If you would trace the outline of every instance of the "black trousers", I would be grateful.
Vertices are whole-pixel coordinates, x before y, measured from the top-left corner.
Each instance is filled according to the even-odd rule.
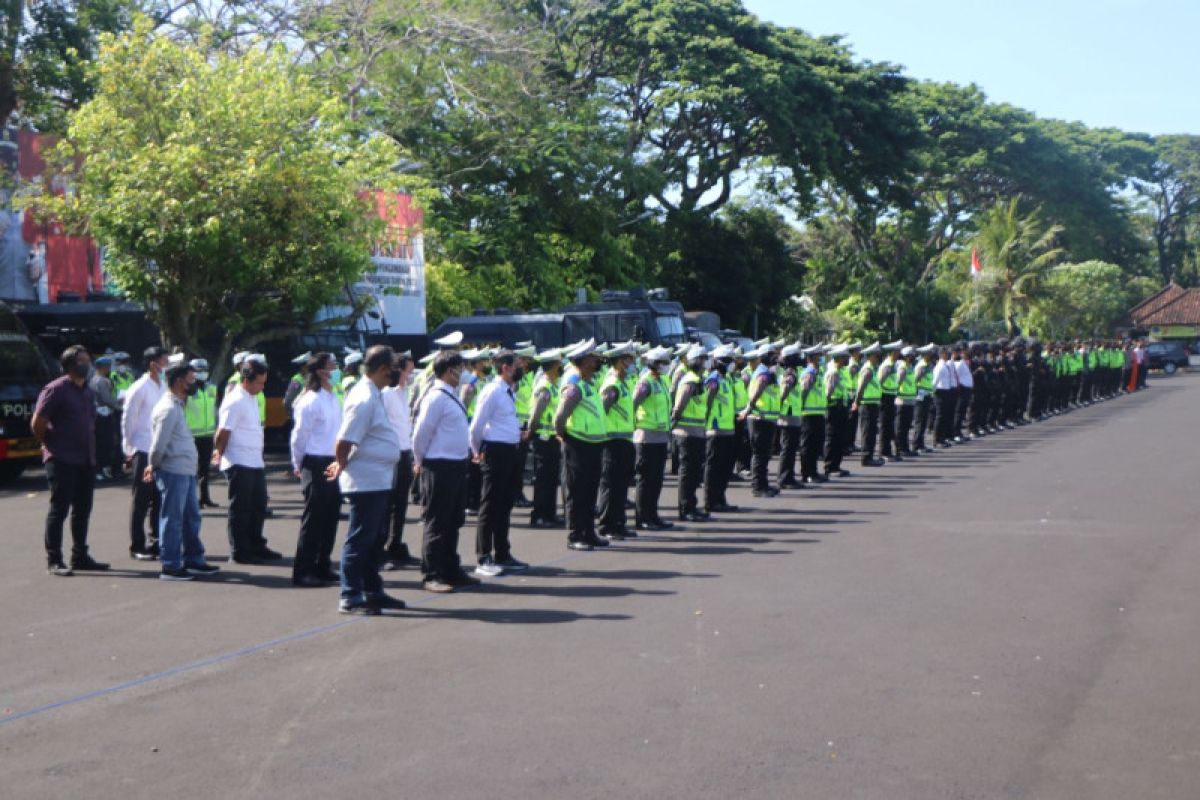
[[[676,436],[675,438],[680,457],[680,471],[678,485],[677,510],[680,515],[694,512],[698,509],[697,492],[703,482],[705,457],[707,446],[707,438],[700,436]]]
[[[514,484],[514,502],[524,495],[524,478],[530,450],[530,445],[528,440],[524,438],[525,427],[522,427],[522,437],[517,447],[516,465],[517,475]]]
[[[197,478],[199,491],[200,503],[211,503],[210,487],[211,460],[214,444],[213,435],[195,437],[194,440],[198,456]]]
[[[800,431],[800,457],[801,477],[806,478],[816,477],[818,473],[818,464],[820,460],[825,439],[826,416],[813,414],[802,416]]]
[[[913,452],[910,444],[912,427],[916,408],[916,399],[909,399],[896,407],[896,425],[895,446],[898,454],[907,455]]]
[[[111,413],[107,416],[96,415],[95,420],[95,443],[96,469],[113,468],[119,466],[120,462],[117,435],[118,427],[113,426],[119,418],[115,413]]]
[[[914,412],[914,430],[911,439],[911,450],[918,452],[927,448],[926,436],[932,414],[933,395],[927,394],[917,401]]]
[[[161,496],[155,483],[147,483],[142,479],[148,463],[148,454],[140,451],[135,453],[133,460],[132,483],[132,501],[130,527],[131,552],[158,551],[158,528],[161,509]]]
[[[293,564],[293,578],[323,573],[330,570],[332,552],[336,537],[342,497],[337,480],[328,480],[324,474],[326,468],[334,461],[333,457],[306,455],[301,462],[301,485],[304,501],[295,557]]]
[[[826,430],[824,449],[824,472],[829,473],[840,470],[845,450],[844,440],[849,418],[849,410],[844,404],[830,404],[827,409]]]
[[[880,405],[872,403],[873,404],[859,404],[859,415],[862,445],[861,463],[865,465],[869,461],[873,459],[878,436]]]
[[[232,556],[251,555],[267,547],[267,542],[263,535],[267,497],[265,469],[240,466],[236,465],[227,470],[229,506],[227,521],[227,533]]]
[[[412,450],[403,450],[396,468],[388,511],[390,520],[389,531],[386,541],[383,546],[382,560],[404,560],[411,557],[410,548],[402,541],[409,503],[410,492],[413,481],[413,468],[414,458]]]
[[[768,468],[773,446],[776,429],[774,422],[754,417],[751,421],[752,465],[752,487],[754,491],[765,491],[769,489]]]
[[[547,439],[535,438],[533,442],[534,459],[533,506],[531,513],[531,520],[536,521],[542,520],[549,521],[557,518],[558,495],[561,466],[561,446],[557,439],[551,438]]]
[[[44,466],[50,493],[50,506],[46,518],[44,540],[48,564],[57,564],[63,561],[62,545],[64,525],[69,515],[72,540],[72,561],[79,559],[88,554],[87,538],[90,515],[92,509],[95,477],[95,466],[88,464],[79,465],[64,463],[51,458]]]
[[[627,439],[613,439],[605,442],[602,463],[602,474],[598,500],[601,532],[621,532],[627,528],[627,518],[625,506],[629,486],[632,480],[636,454],[633,442]]]
[[[848,413],[846,430],[843,439],[844,449],[843,451],[844,455],[851,455],[856,446],[856,438],[859,428],[859,411],[855,410]]]
[[[465,499],[465,508],[477,511],[480,503],[482,490],[482,472],[479,465],[469,461],[467,468],[467,481]]]
[[[955,407],[952,427],[954,436],[962,436],[967,414],[971,399],[972,389],[960,385],[956,391],[956,403]]]
[[[894,448],[896,436],[896,394],[882,393],[880,407],[880,453],[885,456],[892,456],[898,448]]]
[[[462,571],[458,553],[459,530],[465,521],[464,502],[468,460],[426,459],[422,465],[420,476],[421,494],[424,501],[423,520],[422,568],[424,580],[450,581],[458,577]]]
[[[583,541],[595,538],[594,513],[602,469],[603,443],[587,442],[567,436],[562,446],[565,471],[564,495],[569,532],[568,541]]]
[[[704,507],[706,511],[727,505],[726,491],[728,486],[738,446],[735,435],[715,435],[707,438],[704,480]]]
[[[752,454],[748,422],[739,419],[735,421],[736,455],[736,461],[735,468],[739,471],[749,471],[751,466],[751,456]]]
[[[780,444],[780,455],[777,470],[777,474],[780,485],[794,483],[796,479],[795,469],[801,441],[801,427],[782,423],[779,428]]]
[[[969,406],[966,422],[968,429],[972,432],[978,432],[985,428],[989,398],[987,390],[980,385],[971,390]],[[1031,398],[1034,393],[1035,382],[1031,382],[1030,391]],[[1023,411],[1032,401],[1021,406]]]
[[[664,478],[664,473],[668,452],[668,444],[663,443],[640,443],[636,445],[636,479],[635,520],[639,523],[648,523],[659,522],[658,505]]]
[[[935,442],[939,444],[947,442],[952,438],[954,411],[957,399],[957,395],[955,389],[936,389],[934,397],[935,412],[936,416]]]
[[[481,465],[481,497],[476,529],[476,556],[481,559],[491,555],[498,561],[507,560],[511,555],[509,532],[512,508],[520,482],[520,469],[518,465],[518,444],[484,441],[480,451],[484,459]]]

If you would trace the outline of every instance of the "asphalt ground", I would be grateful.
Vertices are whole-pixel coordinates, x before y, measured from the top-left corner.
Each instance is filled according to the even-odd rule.
[[[826,486],[755,500],[741,484],[731,495],[745,512],[587,554],[566,550],[564,532],[514,528],[515,554],[538,567],[445,597],[423,594],[413,570],[388,575],[389,591],[411,603],[410,610],[376,619],[338,616],[336,589],[293,589],[288,566],[227,565],[223,515],[206,511],[203,537],[221,577],[185,584],[156,581],[157,565],[127,558],[128,487],[101,489],[92,520],[92,550],[116,570],[64,579],[46,576],[40,537],[47,495],[35,476],[0,494],[0,609],[0,796],[7,798],[275,797],[522,798],[1195,798],[1200,796],[1200,502],[1197,481],[1199,376],[1179,374],[1139,393],[912,461],[856,473]],[[270,543],[287,554],[294,548],[300,498],[295,484],[277,475],[270,489],[278,516],[267,524]],[[470,560],[474,530],[466,529],[459,552]]]

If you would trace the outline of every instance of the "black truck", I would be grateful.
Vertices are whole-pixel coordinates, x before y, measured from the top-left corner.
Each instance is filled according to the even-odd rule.
[[[49,354],[29,333],[10,307],[0,301],[0,482],[14,480],[28,465],[39,463],[41,455],[40,446],[32,434],[31,421],[38,396],[42,387],[61,373],[57,363]]]
[[[663,289],[647,290],[634,289],[626,291],[604,291],[600,302],[574,304],[555,312],[534,311],[525,313],[501,309],[490,312],[480,309],[470,316],[448,318],[429,335],[432,340],[454,331],[461,331],[467,344],[497,343],[510,347],[521,341],[531,341],[540,349],[557,347],[588,338],[603,342],[635,340],[652,344],[675,345],[685,341],[684,311],[680,303],[669,300]]]

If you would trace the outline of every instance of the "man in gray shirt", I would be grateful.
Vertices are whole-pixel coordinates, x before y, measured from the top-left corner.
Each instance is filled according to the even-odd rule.
[[[93,362],[95,371],[88,383],[94,396],[96,411],[96,452],[97,480],[114,480],[120,474],[122,459],[119,455],[118,435],[120,428],[121,401],[117,397],[110,377],[113,366],[113,357],[106,355],[98,358]]]
[[[155,405],[151,413],[152,438],[147,467],[142,475],[134,478],[155,483],[162,498],[159,522],[159,533],[161,568],[160,580],[191,581],[197,575],[209,575],[219,570],[205,561],[205,552],[199,536],[201,523],[197,478],[198,456],[193,435],[187,423],[184,409],[188,395],[195,392],[195,370],[186,362],[170,366],[165,373],[166,391]]]

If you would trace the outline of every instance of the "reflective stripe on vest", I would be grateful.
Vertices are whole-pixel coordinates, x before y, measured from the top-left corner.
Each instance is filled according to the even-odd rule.
[[[534,382],[534,376],[526,372],[518,384],[514,393],[514,402],[517,418],[522,427],[526,426],[529,420]]]
[[[905,373],[904,379],[898,382],[898,397],[907,400],[915,400],[918,393],[918,389],[915,374],[915,369],[909,368]]]
[[[764,375],[768,382],[759,397],[752,413],[754,417],[767,421],[774,421],[778,419],[780,404],[780,390],[774,374],[767,367],[760,366],[755,373],[753,381],[757,381]],[[753,391],[753,383],[750,390]]]
[[[897,373],[897,361],[892,360],[883,363],[889,367],[888,375],[880,382],[881,392],[889,394],[896,394],[898,390]]]

